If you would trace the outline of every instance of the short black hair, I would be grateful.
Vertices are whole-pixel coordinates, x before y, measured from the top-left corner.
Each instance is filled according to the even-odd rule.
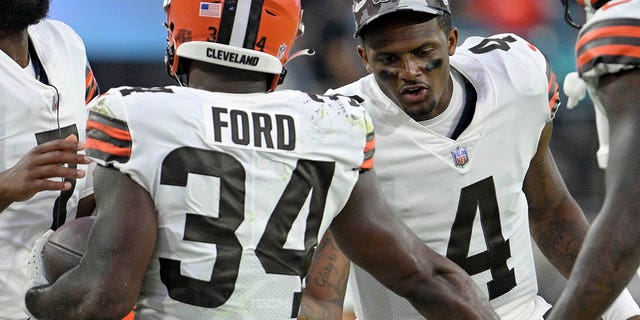
[[[447,35],[452,29],[452,18],[450,13],[445,12],[441,15],[434,15],[426,13],[412,12],[402,11],[398,11],[383,16],[373,21],[361,29],[358,35],[363,45],[366,41],[366,37],[369,31],[375,30],[376,25],[386,21],[390,21],[396,19],[414,21],[417,23],[425,22],[434,18],[435,17],[440,28]]]

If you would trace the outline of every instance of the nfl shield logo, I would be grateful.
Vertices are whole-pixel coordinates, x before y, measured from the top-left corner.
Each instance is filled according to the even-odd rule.
[[[459,147],[451,153],[455,164],[458,167],[462,168],[469,160],[466,148],[462,147]]]

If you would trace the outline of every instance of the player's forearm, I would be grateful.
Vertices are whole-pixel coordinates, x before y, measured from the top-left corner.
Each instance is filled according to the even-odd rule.
[[[334,303],[326,301],[319,301],[312,298],[308,296],[303,296],[301,306],[298,317],[299,320],[313,320],[317,319],[330,320],[338,320],[342,319],[342,305],[338,305]]]
[[[329,320],[342,318],[342,310],[346,289],[349,273],[350,262],[346,256],[342,253],[335,242],[331,231],[327,231],[316,250],[311,267],[306,278],[306,287],[304,291],[299,318],[300,319],[325,319]]]
[[[487,299],[483,296],[478,288],[468,275],[456,266],[452,266],[445,262],[441,266],[437,267],[430,279],[423,281],[428,278],[408,280],[413,283],[416,292],[405,296],[418,311],[424,316],[431,320],[444,319],[499,319],[495,312],[490,306]]]
[[[550,318],[555,320],[566,319],[598,319],[626,286],[637,269],[640,258],[639,249],[640,244],[633,226],[638,224],[630,217],[630,213],[628,209],[626,212],[619,211],[614,214],[601,213],[585,241],[585,245],[576,262],[576,267],[571,276],[563,293],[558,301]]]
[[[57,282],[50,286],[36,288],[28,290],[25,296],[25,303],[29,311],[39,320],[48,320],[71,319],[80,320],[111,319],[118,320],[123,318],[132,308],[133,303],[127,304],[123,296],[115,294],[110,290],[99,284],[106,282],[91,281],[83,277],[72,277],[72,279],[85,279],[81,280],[66,281],[64,278],[75,271],[75,269],[62,276]],[[102,288],[102,290],[89,290],[92,288]]]
[[[10,179],[5,177],[5,172],[0,172],[0,214],[14,202],[15,200],[10,196],[8,188],[5,188],[5,183],[11,183]]]
[[[530,223],[532,236],[536,242],[541,251],[553,266],[566,278],[568,278],[586,236],[589,226],[588,222],[576,202],[570,196],[566,196],[556,207],[548,212],[530,212]]]

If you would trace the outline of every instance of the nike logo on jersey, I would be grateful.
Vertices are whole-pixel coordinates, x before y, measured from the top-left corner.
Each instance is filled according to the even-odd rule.
[[[259,148],[273,149],[287,151],[291,151],[295,149],[296,145],[296,132],[294,118],[288,115],[248,112],[241,110],[216,107],[211,107],[213,123],[213,141],[226,144],[230,143],[241,146],[249,146]]]

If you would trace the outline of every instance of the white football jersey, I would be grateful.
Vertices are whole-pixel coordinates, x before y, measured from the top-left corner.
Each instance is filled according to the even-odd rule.
[[[316,243],[345,204],[361,171],[372,167],[374,142],[373,128],[364,108],[350,98],[337,96],[322,96],[286,90],[270,93],[238,94],[218,93],[172,86],[163,88],[114,88],[92,103],[88,124],[87,154],[101,165],[110,165],[127,174],[151,194],[158,212],[159,233],[156,251],[145,279],[136,310],[136,319],[296,319],[301,297],[301,278],[306,274]]]
[[[459,47],[450,64],[471,83],[477,94],[477,101],[472,121],[456,140],[437,134],[411,119],[382,92],[372,74],[334,91],[349,96],[356,95],[362,98],[376,128],[376,169],[385,195],[395,212],[431,248],[454,261],[471,275],[503,320],[540,319],[550,306],[537,294],[537,285],[529,226],[527,201],[522,190],[523,180],[537,148],[542,129],[553,117],[558,105],[558,86],[553,73],[543,54],[530,44],[513,34],[500,34],[489,38],[471,37]],[[361,320],[384,319],[405,320],[422,318],[406,300],[386,289],[365,271],[355,266],[350,280],[358,296],[354,298],[356,313]]]
[[[637,40],[640,36],[640,0],[619,0],[610,1],[598,10],[580,30],[576,47],[576,54],[579,75],[587,82],[590,95],[596,108],[596,123],[599,140],[599,149],[597,153],[599,167],[606,168],[609,148],[609,131],[606,113],[593,88],[598,79],[604,76],[627,70],[640,68],[640,44]]]
[[[39,144],[74,133],[83,142],[85,135],[85,125],[88,114],[85,103],[86,97],[95,94],[95,80],[88,67],[84,45],[78,35],[66,25],[58,21],[45,20],[28,28],[29,37],[51,85],[47,85],[36,79],[7,55],[0,51],[0,119],[0,171],[4,171],[15,165],[24,155]],[[13,203],[0,214],[0,255],[3,261],[0,265],[0,319],[23,319],[27,317],[22,311],[27,274],[26,262],[34,241],[49,228],[55,228],[65,222],[75,218],[78,201],[93,192],[92,185],[86,183],[86,179],[71,180],[74,187],[69,191],[47,191],[39,192],[27,201]],[[58,110],[54,106],[56,100],[59,104]],[[87,165],[80,165],[79,168],[87,169]]]

